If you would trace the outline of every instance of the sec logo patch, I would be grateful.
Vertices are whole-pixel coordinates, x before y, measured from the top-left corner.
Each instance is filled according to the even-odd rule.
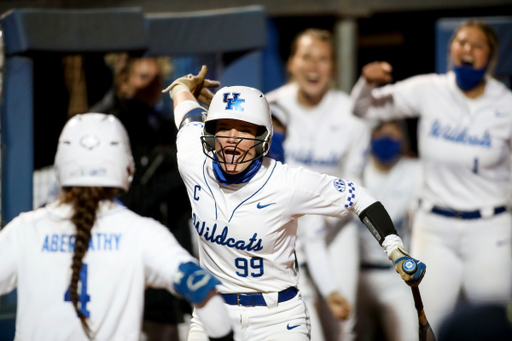
[[[333,182],[333,184],[336,190],[340,192],[344,192],[346,187],[345,184],[345,182],[341,179],[335,179]]]

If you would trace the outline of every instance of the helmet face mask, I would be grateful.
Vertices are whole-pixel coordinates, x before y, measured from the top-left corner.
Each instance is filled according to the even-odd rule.
[[[213,135],[206,137],[201,135],[201,139],[203,148],[203,153],[208,157],[222,164],[236,165],[250,162],[263,156],[258,152],[266,142],[263,140],[256,138],[238,137],[234,137],[218,135]],[[235,162],[233,157],[230,162],[225,160],[229,159],[225,155],[230,154],[236,155],[240,151],[238,146],[245,141],[253,141],[253,145],[244,153],[240,161]],[[234,147],[230,148],[230,152],[226,152],[225,148],[219,139],[237,139],[238,141]],[[253,148],[256,152],[254,157],[246,158]],[[218,152],[215,147],[211,148],[213,144],[219,146]]]
[[[265,97],[259,90],[253,88],[240,86],[221,88],[215,95],[209,108],[203,131],[201,138],[203,149],[203,153],[210,158],[224,164],[242,164],[251,162],[256,159],[260,158],[267,154],[271,143],[272,134],[273,130],[270,109]],[[248,123],[257,127],[257,132],[253,138],[243,137],[223,136],[222,133],[216,136],[217,130],[217,123],[221,120],[233,120]],[[244,148],[238,147],[247,140],[251,140],[255,143],[246,150],[243,156],[235,161],[233,157],[229,162],[226,155],[235,154]],[[221,143],[220,139],[237,139],[237,143],[231,143],[228,152],[225,151],[226,145]],[[254,157],[247,157],[252,150],[256,151]]]
[[[55,161],[55,166],[58,182],[61,187],[110,187],[128,190],[135,171],[133,158],[127,133],[121,122],[115,116],[96,113],[74,115],[66,124],[60,135]]]

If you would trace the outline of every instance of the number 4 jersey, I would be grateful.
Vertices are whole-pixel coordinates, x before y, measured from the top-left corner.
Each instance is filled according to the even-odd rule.
[[[201,266],[214,274],[223,284],[217,288],[223,293],[277,292],[298,284],[297,274],[294,266],[295,260],[294,252],[298,217],[307,214],[325,215],[339,217],[345,216],[349,211],[360,212],[375,201],[366,190],[349,181],[313,172],[300,168],[294,169],[268,158],[263,158],[261,168],[249,182],[224,186],[218,183],[213,172],[212,161],[203,154],[200,138],[203,123],[190,123],[181,128],[177,140],[179,169],[187,188],[193,211],[192,220],[199,238]]]
[[[81,271],[78,293],[79,300],[78,307],[89,319],[89,325],[96,334],[95,340],[139,340],[142,318],[144,291],[147,286],[165,288],[173,292],[173,276],[181,263],[194,261],[187,251],[183,249],[165,227],[151,219],[141,217],[117,203],[105,202],[100,204],[97,220],[92,230],[91,238]],[[79,319],[70,300],[71,265],[74,248],[76,229],[69,219],[71,212],[71,206],[53,204],[46,207],[22,214],[6,226],[0,233],[0,294],[7,293],[17,287],[18,300],[16,328],[16,340],[87,340]]]

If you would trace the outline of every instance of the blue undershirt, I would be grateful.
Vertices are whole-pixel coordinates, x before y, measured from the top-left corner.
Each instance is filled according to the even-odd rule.
[[[215,155],[215,159],[212,161],[214,174],[218,182],[223,185],[227,185],[245,183],[251,180],[256,174],[259,170],[261,166],[262,162],[262,158],[259,158],[253,161],[250,166],[243,171],[237,174],[227,174],[222,168],[220,164],[217,160],[217,155]]]

